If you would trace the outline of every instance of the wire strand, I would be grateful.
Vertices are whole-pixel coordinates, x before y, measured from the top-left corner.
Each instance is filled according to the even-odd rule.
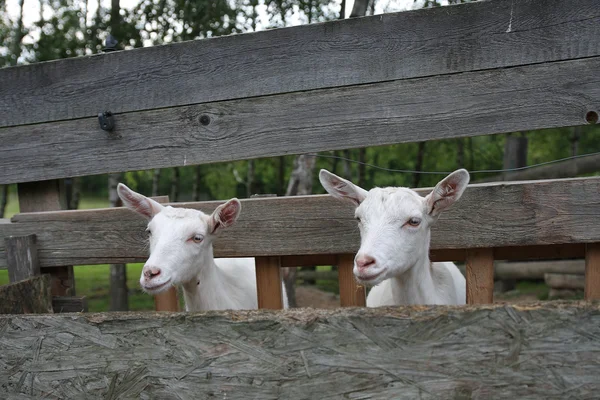
[[[418,174],[445,175],[449,174],[453,171],[421,171],[398,169],[392,169],[383,167],[339,156],[318,154],[314,153],[307,153],[306,156],[309,156],[321,158],[335,159],[342,160],[357,164],[364,165],[368,167],[390,172]],[[595,153],[590,153],[562,158],[522,167],[505,169],[469,171],[470,174],[485,173],[498,173],[519,171],[556,163],[569,160],[597,155],[600,155],[600,152],[593,152]]]

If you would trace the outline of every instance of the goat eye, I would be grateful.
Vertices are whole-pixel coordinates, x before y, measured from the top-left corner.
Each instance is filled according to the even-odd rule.
[[[196,243],[201,243],[203,241],[204,237],[201,235],[194,235],[196,236],[192,237],[192,241]]]
[[[359,224],[360,222],[361,224],[361,218],[359,217],[355,217],[355,218]]]
[[[151,236],[151,230],[150,229],[146,229],[146,231],[145,231],[147,235],[147,236]]]
[[[412,218],[407,221],[407,224],[413,227],[416,227],[420,225],[421,221],[420,219],[416,218]]]

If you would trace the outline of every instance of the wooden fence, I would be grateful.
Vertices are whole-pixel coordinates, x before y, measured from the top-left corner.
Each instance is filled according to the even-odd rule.
[[[596,0],[498,0],[385,15],[152,47],[3,69],[0,74],[0,184],[18,183],[20,214],[0,226],[0,267],[19,269],[17,251],[35,251],[42,272],[51,274],[53,296],[75,295],[72,264],[143,261],[146,255],[141,243],[143,222],[126,209],[62,211],[61,178],[111,172],[170,167],[320,151],[578,125],[596,122],[600,105],[600,10]],[[460,203],[440,219],[432,234],[433,260],[465,260],[469,303],[492,302],[494,259],[586,257],[586,299],[600,298],[600,178],[541,181],[470,185]],[[358,249],[358,237],[350,209],[326,196],[245,199],[240,222],[217,242],[215,252],[218,257],[256,256],[260,308],[280,308],[280,267],[328,262],[339,266],[342,305],[364,305],[364,291],[352,278],[352,255]],[[97,114],[108,111],[114,115],[115,129],[110,132],[100,129]],[[176,204],[211,211],[219,202]],[[12,242],[33,234],[30,249],[14,247]]]

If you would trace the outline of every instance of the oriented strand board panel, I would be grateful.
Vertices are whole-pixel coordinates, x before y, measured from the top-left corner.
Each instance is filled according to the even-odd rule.
[[[431,307],[321,310],[305,309],[276,312],[271,311],[190,313],[125,313],[47,316],[0,316],[0,385],[4,395],[24,394],[38,398],[83,399],[131,399],[306,399],[345,398],[400,399],[564,399],[567,392],[570,398],[595,399],[600,389],[598,354],[600,350],[600,304],[574,303],[535,304],[522,306],[452,307]]]
[[[432,229],[431,245],[433,249],[461,249],[494,247],[592,243],[600,241],[600,203],[597,198],[600,191],[600,178],[576,178],[572,179],[526,182],[477,184],[469,186],[459,201],[441,216]],[[233,226],[223,231],[214,243],[216,257],[270,256],[324,254],[353,254],[357,251],[360,241],[352,206],[335,200],[328,195],[243,199],[240,217]],[[29,213],[15,216],[13,224],[0,224],[0,236],[37,234],[39,259],[42,267],[68,264],[72,265],[143,261],[147,258],[145,219],[124,207],[99,210],[79,210],[63,212]],[[176,206],[196,208],[208,213],[222,202],[201,202],[197,203],[180,203]],[[0,266],[6,265],[3,240],[0,240]],[[431,188],[417,191],[423,195],[428,194]],[[505,259],[500,255],[495,255],[495,259]]]
[[[596,0],[496,0],[457,6],[390,14],[186,42],[36,64],[0,70],[0,126],[7,126],[95,116],[106,109],[116,113],[308,90],[459,72],[539,63],[600,55],[600,9]]]
[[[100,130],[96,117],[23,126],[0,128],[0,184],[31,181],[123,171],[180,166],[341,149],[559,127],[586,124],[585,115],[600,105],[600,89],[597,72],[600,68],[600,56],[584,59],[392,81],[356,86],[317,90],[127,113],[116,115],[116,129],[111,133]]]

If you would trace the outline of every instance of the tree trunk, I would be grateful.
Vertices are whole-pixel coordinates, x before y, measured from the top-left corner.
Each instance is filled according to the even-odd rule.
[[[316,161],[316,157],[305,155],[298,155],[294,161],[294,166],[285,196],[307,195],[312,193],[313,173]],[[297,307],[295,292],[295,286],[297,270],[294,266],[289,268],[284,268],[283,275],[288,298],[288,303],[290,308]],[[315,267],[304,267],[305,269],[312,270],[316,268]],[[313,279],[312,284],[317,283]]]
[[[419,186],[421,178],[421,174],[418,172],[422,171],[424,158],[425,148],[426,142],[419,142],[418,144],[418,148],[417,157],[415,165],[415,171],[413,179],[413,187],[416,188]]]
[[[255,161],[253,160],[249,160],[248,162],[248,166],[246,184],[246,197],[249,198],[251,197],[253,193],[254,171]]]
[[[277,195],[280,196],[284,195],[285,179],[285,158],[284,156],[280,156],[279,158],[278,156],[278,180]]]
[[[2,185],[0,191],[0,218],[4,218],[6,208],[8,201],[9,189],[9,185]]]
[[[110,306],[109,311],[128,311],[128,293],[126,273],[126,264],[110,264]],[[117,185],[122,178],[122,174],[109,174],[109,199],[110,207],[118,207],[122,205],[117,192]]]
[[[511,169],[523,167],[527,165],[527,152],[528,142],[526,136],[514,136],[510,134],[507,134],[504,153],[503,164],[503,169]],[[512,172],[505,172],[504,174],[505,180],[510,180]]]
[[[193,200],[195,201],[199,201],[201,196],[201,181],[202,177],[201,166],[198,164],[195,168],[194,180],[193,191]]]
[[[12,53],[14,57],[11,63],[12,65],[16,65],[21,54],[22,50],[21,43],[25,35],[23,23],[24,0],[19,0],[18,4],[20,11],[19,15],[15,29],[15,36],[14,34],[15,39],[13,44]]]
[[[572,128],[571,147],[571,154],[572,156],[576,156],[578,154],[579,140],[581,133],[581,126],[577,126]]]
[[[368,9],[369,0],[355,0],[352,11],[350,17],[351,18],[357,17],[361,17],[366,15],[367,7]]]
[[[366,167],[364,163],[366,162],[366,148],[360,148],[359,151],[359,156],[358,173],[357,182],[358,186],[364,187],[366,182]]]
[[[351,157],[350,150],[344,150],[343,153],[344,160],[342,160],[343,164],[343,177],[348,180],[352,180],[352,172],[349,159],[351,159]]]
[[[154,169],[153,173],[152,184],[152,192],[151,196],[155,197],[159,195],[159,185],[161,170],[159,169]]]
[[[74,210],[79,208],[80,199],[81,191],[81,178],[77,177],[76,178],[72,178],[72,188],[71,199],[69,203],[69,209],[70,209]]]
[[[180,171],[178,167],[174,167],[173,169],[173,173],[171,182],[170,201],[173,202],[177,202],[178,200],[179,191],[180,179]]]
[[[465,166],[465,155],[464,138],[458,138],[457,141],[457,167],[460,168],[464,168]]]

